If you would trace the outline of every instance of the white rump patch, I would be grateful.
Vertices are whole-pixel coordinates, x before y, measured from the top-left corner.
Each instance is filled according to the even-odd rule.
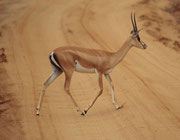
[[[81,66],[79,62],[76,60],[75,61],[75,71],[83,73],[95,73],[95,68],[88,68]]]
[[[57,63],[53,56],[54,52],[51,52],[51,55],[50,53],[52,60],[56,65],[57,66],[62,70],[63,70],[61,66]]]

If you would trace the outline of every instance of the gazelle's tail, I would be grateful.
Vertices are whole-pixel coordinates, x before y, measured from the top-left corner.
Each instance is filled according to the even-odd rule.
[[[51,64],[55,67],[62,71],[63,71],[63,69],[61,65],[57,59],[56,54],[55,56],[54,52],[52,52],[49,57]]]

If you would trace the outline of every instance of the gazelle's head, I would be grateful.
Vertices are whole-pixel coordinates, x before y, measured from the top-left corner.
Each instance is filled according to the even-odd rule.
[[[134,46],[138,48],[145,49],[147,48],[147,45],[140,39],[139,32],[143,29],[138,30],[135,17],[135,13],[134,16],[134,21],[131,13],[131,20],[133,28],[133,29],[130,34],[132,46]]]

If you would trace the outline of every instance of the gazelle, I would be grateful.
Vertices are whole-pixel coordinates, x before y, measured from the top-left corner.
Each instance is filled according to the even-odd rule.
[[[65,81],[64,88],[66,92],[70,97],[77,111],[81,113],[81,115],[85,115],[88,111],[94,104],[98,97],[102,94],[103,90],[103,85],[102,76],[104,75],[111,87],[112,91],[112,102],[114,106],[116,109],[120,109],[120,106],[117,105],[115,101],[114,90],[114,86],[113,86],[111,78],[109,74],[117,64],[119,64],[123,59],[127,53],[133,46],[138,48],[145,49],[147,48],[147,45],[140,39],[139,35],[139,31],[136,24],[135,13],[133,18],[131,13],[131,20],[133,28],[133,29],[130,34],[130,35],[120,49],[116,52],[109,52],[101,50],[88,49],[77,47],[70,46],[60,47],[56,49],[51,53],[49,57],[51,65],[52,65],[52,72],[50,76],[44,84],[42,91],[40,95],[39,101],[37,106],[37,110],[36,114],[39,115],[40,113],[40,108],[43,96],[44,96],[45,91],[50,84],[61,74],[64,72],[65,76]],[[72,96],[70,92],[70,84],[72,76],[74,71],[80,72],[83,73],[96,73],[98,77],[98,81],[100,90],[96,96],[84,111],[81,111],[78,105]]]

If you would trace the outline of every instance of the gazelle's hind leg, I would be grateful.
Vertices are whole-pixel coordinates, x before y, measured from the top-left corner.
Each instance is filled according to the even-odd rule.
[[[43,88],[40,94],[39,102],[38,102],[36,115],[39,115],[40,113],[40,109],[42,101],[45,91],[50,84],[63,72],[62,70],[55,67],[53,67],[53,70],[51,74],[45,83],[44,82]]]
[[[73,72],[74,71],[69,69],[66,73],[65,71],[65,78],[64,89],[66,92],[70,97],[73,103],[76,108],[77,112],[83,113],[82,112],[79,107],[78,105],[71,94],[70,89],[70,85],[71,79]]]

